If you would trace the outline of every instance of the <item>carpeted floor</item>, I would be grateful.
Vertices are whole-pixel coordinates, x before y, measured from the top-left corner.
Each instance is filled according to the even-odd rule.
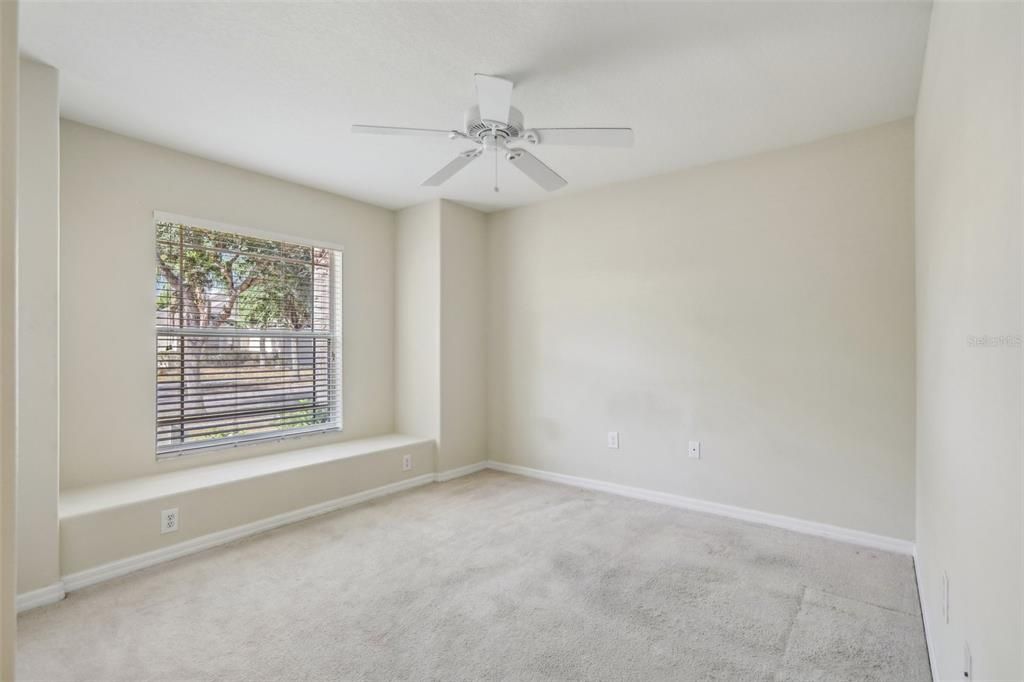
[[[859,680],[912,681],[930,679],[911,558],[642,502],[489,471],[442,484],[432,485],[304,522],[73,593],[62,603],[28,612],[19,618],[18,679],[137,680],[159,679],[250,680]]]

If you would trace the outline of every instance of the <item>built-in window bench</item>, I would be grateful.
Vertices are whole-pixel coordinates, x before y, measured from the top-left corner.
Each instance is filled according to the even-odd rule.
[[[60,549],[64,588],[71,590],[228,541],[435,480],[434,440],[401,435],[386,436],[298,449],[282,453],[198,467],[112,483],[61,491],[60,500]],[[161,533],[161,511],[176,508],[178,512],[178,531]],[[403,471],[404,456],[411,456],[412,469]]]

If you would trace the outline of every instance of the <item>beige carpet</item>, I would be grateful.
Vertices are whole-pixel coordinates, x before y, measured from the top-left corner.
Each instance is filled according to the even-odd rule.
[[[246,680],[859,680],[909,681],[930,679],[911,559],[782,531],[489,471],[443,484],[433,485],[318,518],[73,593],[64,602],[23,614],[19,620],[18,679],[136,680],[159,679]]]

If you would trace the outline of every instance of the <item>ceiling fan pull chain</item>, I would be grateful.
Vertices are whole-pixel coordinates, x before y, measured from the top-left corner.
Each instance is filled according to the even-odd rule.
[[[499,192],[498,181],[498,165],[499,149],[495,148],[494,157],[495,161],[494,172],[494,183],[493,192]]]

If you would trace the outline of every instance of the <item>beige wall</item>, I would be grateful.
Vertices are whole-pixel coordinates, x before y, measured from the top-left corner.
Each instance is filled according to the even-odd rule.
[[[489,457],[510,463],[677,494],[905,539],[914,534],[913,123],[903,121],[785,150],[577,194],[493,215],[490,220]],[[687,441],[702,440],[702,460],[687,459]],[[606,448],[608,431],[620,432],[621,449]]]
[[[61,486],[67,488],[150,474],[331,441],[365,437],[394,431],[393,333],[394,329],[394,214],[387,210],[180,153],[65,120],[61,126]],[[203,453],[157,464],[154,454],[154,209],[339,244],[344,248],[344,434],[326,435]]]
[[[395,417],[396,429],[401,433],[438,439],[440,432],[440,290],[440,204],[435,201],[407,208],[398,212],[395,251],[395,390],[396,402]]]
[[[486,216],[478,211],[447,201],[441,201],[441,268],[440,291],[441,344],[440,349],[441,383],[441,423],[438,470],[442,471],[472,464],[486,459],[486,289]]]
[[[58,365],[59,207],[59,103],[57,70],[39,63],[22,59],[20,78],[18,267],[18,511],[18,593],[53,585],[60,579],[58,528],[59,461],[59,369]]]
[[[16,200],[18,81],[18,5],[16,1],[0,2],[0,680],[10,681],[14,676],[16,569],[15,483],[16,461],[15,401],[16,391],[15,374],[16,364],[15,341],[15,280]]]
[[[396,257],[396,422],[399,432],[438,439],[437,468],[441,472],[486,460],[485,319],[485,258],[486,216],[478,211],[440,199],[399,211],[397,220]]]
[[[973,680],[1018,680],[1024,678],[1024,603],[1022,599],[1022,412],[1022,207],[1022,27],[1024,4],[939,2],[934,6],[918,110],[916,133],[917,281],[917,547],[921,594],[939,680],[963,679],[964,644],[969,643],[973,659]],[[949,623],[943,616],[943,574],[949,574]],[[971,337],[1012,337],[989,345],[972,345]]]

